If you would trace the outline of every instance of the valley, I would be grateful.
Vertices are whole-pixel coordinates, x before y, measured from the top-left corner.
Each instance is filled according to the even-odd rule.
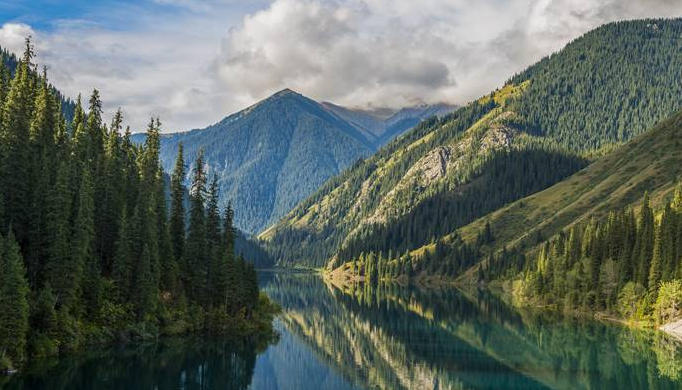
[[[0,112],[0,389],[177,389],[304,390],[425,389],[675,389],[682,388],[682,18],[675,2],[634,0],[621,5],[531,0],[522,11],[517,3],[464,5],[438,0],[422,4],[360,0],[270,0],[266,2],[162,1],[119,3],[102,14],[103,4],[0,5]]]

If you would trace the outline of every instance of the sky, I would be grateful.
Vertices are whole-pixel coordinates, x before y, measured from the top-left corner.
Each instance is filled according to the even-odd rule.
[[[423,103],[465,103],[503,85],[511,76],[584,33],[607,22],[626,19],[682,16],[682,0],[253,0],[69,0],[0,0],[0,46],[20,54],[25,36],[32,35],[40,65],[47,65],[49,80],[68,96],[89,96],[93,88],[100,90],[108,116],[120,106],[135,131],[143,131],[150,117],[160,116],[166,133],[205,127],[282,89],[289,88],[320,101],[328,101],[355,108],[394,108]]]

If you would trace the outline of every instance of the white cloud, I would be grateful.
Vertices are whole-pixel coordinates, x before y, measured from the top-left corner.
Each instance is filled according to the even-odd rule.
[[[94,87],[100,89],[108,113],[121,106],[137,131],[143,130],[150,116],[160,115],[168,132],[206,126],[282,88],[289,87],[313,98],[353,106],[398,106],[420,102],[450,102],[462,104],[499,86],[512,75],[586,31],[613,20],[649,17],[670,17],[682,15],[682,0],[668,0],[418,0],[155,0],[163,9],[180,10],[160,15],[138,7],[119,10],[117,18],[131,22],[108,30],[92,15],[76,16],[70,20],[55,20],[51,31],[35,31],[27,24],[7,23],[0,28],[0,45],[21,54],[24,36],[33,34],[40,63],[48,64],[52,82],[71,97],[81,93],[87,96]]]
[[[464,103],[499,86],[514,73],[556,50],[581,34],[606,22],[626,18],[675,16],[682,14],[682,2],[670,0],[483,0],[475,2],[460,0],[431,0],[409,1],[379,0],[277,0],[267,9],[246,17],[241,27],[231,31],[224,41],[222,52],[216,67],[226,88],[248,95],[244,100],[262,98],[280,88],[289,87],[316,98],[329,100],[348,105],[398,106],[420,101],[432,102],[445,101]]]
[[[26,36],[35,36],[35,31],[28,25],[21,23],[5,23],[0,29],[0,46],[19,56],[24,52]]]

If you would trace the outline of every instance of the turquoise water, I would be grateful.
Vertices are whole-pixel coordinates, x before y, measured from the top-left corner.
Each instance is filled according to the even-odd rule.
[[[341,288],[326,284],[317,275],[309,274],[262,272],[261,283],[263,290],[283,307],[283,313],[274,325],[281,334],[277,343],[270,345],[193,337],[168,339],[150,345],[101,349],[56,360],[39,362],[0,387],[10,389],[301,389],[682,389],[682,350],[678,343],[662,335],[630,330],[616,325],[515,310],[486,292],[466,294],[455,289],[424,290],[391,286],[376,288]]]

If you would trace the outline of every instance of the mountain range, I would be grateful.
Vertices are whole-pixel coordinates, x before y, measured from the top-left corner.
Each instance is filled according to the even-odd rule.
[[[183,144],[186,161],[194,161],[199,151],[203,150],[209,176],[218,175],[219,195],[223,205],[231,202],[235,212],[235,225],[248,234],[256,233],[278,220],[303,199],[311,194],[329,178],[341,172],[352,164],[370,156],[384,144],[428,117],[445,115],[456,108],[446,104],[417,106],[395,111],[386,109],[369,111],[345,108],[331,103],[319,103],[289,89],[285,89],[254,105],[230,116],[207,128],[171,134],[164,134],[161,138],[160,160],[167,173],[172,169],[179,144]],[[136,135],[134,140],[141,143],[144,139],[144,135]]]
[[[505,85],[441,119],[426,121],[392,142],[370,158],[328,181],[320,190],[302,202],[278,223],[261,234],[260,238],[282,266],[326,266],[331,269],[356,262],[369,254],[406,267],[403,254],[418,256],[439,243],[465,249],[450,255],[448,274],[459,275],[478,260],[462,243],[475,243],[495,211],[564,180],[599,158],[617,150],[618,146],[644,133],[682,108],[682,83],[678,65],[682,59],[682,19],[620,21],[605,25],[574,40],[563,49],[511,77]],[[538,210],[525,209],[514,215],[520,221]],[[457,230],[475,221],[477,228],[460,235]],[[669,186],[675,172],[668,170],[661,185]],[[657,181],[644,180],[638,189],[642,191]],[[510,242],[501,239],[495,243],[498,250]],[[571,197],[571,189],[564,189],[558,197]],[[653,157],[644,151],[638,158],[646,160]],[[525,231],[523,222],[519,222],[519,235]],[[505,232],[506,224],[498,224],[497,229]]]

